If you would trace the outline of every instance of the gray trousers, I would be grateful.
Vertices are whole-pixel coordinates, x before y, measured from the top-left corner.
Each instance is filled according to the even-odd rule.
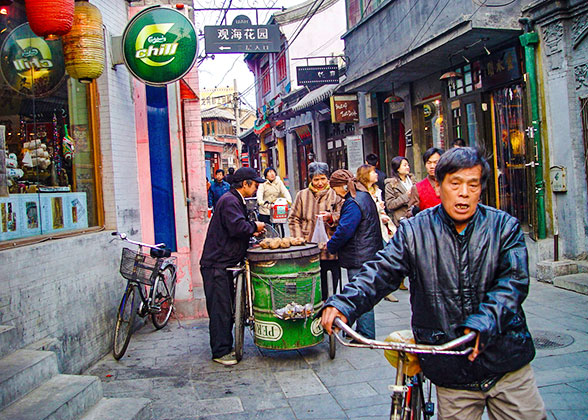
[[[531,366],[527,365],[518,370],[507,374],[502,378],[487,392],[450,389],[442,387],[437,387],[438,415],[438,420],[480,420],[485,409],[488,408],[488,416],[490,420],[543,420],[547,418],[543,401],[539,393]]]

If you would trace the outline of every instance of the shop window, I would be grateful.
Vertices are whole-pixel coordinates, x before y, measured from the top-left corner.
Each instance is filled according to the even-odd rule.
[[[497,90],[493,94],[495,114],[496,118],[495,123],[496,137],[495,141],[497,178],[498,184],[498,207],[519,219],[523,225],[529,225],[531,216],[532,182],[533,175],[529,173],[532,169],[525,165],[534,158],[526,139],[523,104],[524,92],[521,84]]]
[[[467,64],[454,70],[462,75],[462,77],[456,79],[448,84],[449,97],[454,97],[469,93],[482,87],[481,76],[481,68],[479,62],[475,62],[472,64]]]
[[[360,14],[361,6],[361,0],[347,0],[347,17],[348,29],[349,29],[356,25],[359,21],[361,17],[361,12]]]
[[[34,35],[27,24],[23,1],[16,0],[10,7],[9,14],[0,18],[0,43],[2,50],[0,89],[0,195],[0,242],[40,235],[55,234],[103,224],[103,211],[97,163],[100,153],[95,133],[97,116],[92,112],[97,90],[95,84],[82,84],[66,75],[61,40],[49,41]]]
[[[280,53],[277,63],[277,77],[278,83],[282,81],[286,78],[287,74],[287,69],[286,54],[284,50]]]
[[[463,130],[462,113],[458,103],[457,107],[452,109],[452,130],[453,138],[463,138]]]
[[[441,100],[436,100],[434,101],[428,102],[419,107],[421,118],[421,123],[423,128],[423,132],[422,134],[427,148],[433,147],[444,148],[445,144],[443,129],[443,115],[441,107]]]

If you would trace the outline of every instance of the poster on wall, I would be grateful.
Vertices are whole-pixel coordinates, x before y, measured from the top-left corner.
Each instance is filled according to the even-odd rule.
[[[355,174],[358,167],[364,164],[364,160],[363,145],[362,136],[349,136],[345,138],[345,143],[347,150],[348,170]]]

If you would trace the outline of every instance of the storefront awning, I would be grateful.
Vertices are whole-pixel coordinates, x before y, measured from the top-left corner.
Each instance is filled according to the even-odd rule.
[[[292,111],[296,112],[304,110],[311,107],[316,104],[320,102],[328,99],[333,93],[339,85],[332,84],[330,85],[324,85],[310,92],[305,96],[297,103],[292,107]]]
[[[472,26],[470,22],[465,22],[454,27],[430,42],[412,50],[390,61],[371,71],[363,72],[363,63],[351,63],[347,75],[347,80],[341,83],[343,92],[387,92],[393,84],[399,84],[412,82],[442,71],[465,62],[460,55],[455,55],[456,51],[467,51],[470,58],[476,54],[484,54],[483,46],[491,51],[508,41],[516,38],[522,31],[509,29],[478,28]],[[357,66],[357,71],[352,66]],[[452,63],[449,57],[453,57]],[[481,43],[481,39],[486,40]]]

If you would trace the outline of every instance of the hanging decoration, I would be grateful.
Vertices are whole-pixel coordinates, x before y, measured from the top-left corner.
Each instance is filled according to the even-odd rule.
[[[101,13],[98,8],[87,1],[77,1],[75,7],[74,23],[71,31],[63,37],[63,46],[66,71],[73,78],[77,79],[82,83],[89,83],[94,79],[98,78],[103,72],[105,59],[104,37]]]
[[[71,163],[72,160],[75,152],[74,140],[68,133],[68,129],[67,124],[64,124],[64,136],[62,140],[62,145],[64,158]]]
[[[74,0],[25,0],[25,4],[28,21],[33,32],[37,35],[43,37],[48,40],[54,40],[67,33],[72,29],[74,14]]]
[[[270,128],[270,124],[268,120],[266,115],[264,113],[259,119],[254,122],[254,134],[259,135],[267,129]]]

